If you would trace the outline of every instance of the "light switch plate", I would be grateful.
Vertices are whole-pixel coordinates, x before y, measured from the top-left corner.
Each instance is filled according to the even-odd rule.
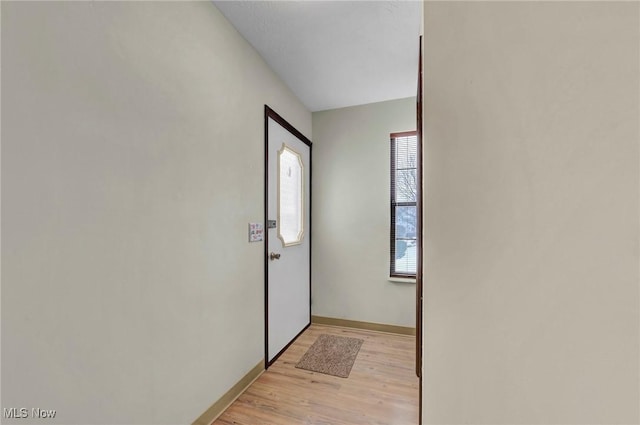
[[[263,241],[264,232],[264,228],[263,223],[249,223],[249,242],[256,242]]]

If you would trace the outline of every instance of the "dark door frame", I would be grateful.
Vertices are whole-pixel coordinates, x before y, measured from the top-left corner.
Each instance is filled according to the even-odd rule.
[[[264,233],[264,303],[265,331],[264,335],[265,359],[265,369],[268,369],[311,324],[311,299],[312,233],[312,142],[265,103],[264,108],[264,228],[266,229]],[[279,124],[290,133],[309,147],[309,182],[310,186],[309,195],[309,230],[308,234],[309,240],[309,320],[305,327],[281,350],[269,362],[268,339],[268,295],[269,281],[268,277],[269,263],[269,235],[267,223],[268,218],[269,172],[268,168],[269,152],[269,137],[268,126],[270,118]]]
[[[424,191],[423,182],[423,139],[422,135],[423,131],[423,95],[422,42],[422,36],[419,37],[419,59],[417,105],[416,104],[417,120],[417,160],[418,184],[420,188],[417,198],[417,233],[418,237],[417,246],[416,299],[416,374],[419,379],[419,424],[422,424],[422,402],[423,392],[422,385],[423,381],[422,370],[423,363],[422,359],[423,339],[422,335],[423,307],[423,203],[423,195]]]

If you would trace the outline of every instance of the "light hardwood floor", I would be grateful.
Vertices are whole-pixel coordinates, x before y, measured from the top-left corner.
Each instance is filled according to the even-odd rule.
[[[356,425],[360,424],[393,425],[415,425],[418,421],[418,379],[414,372],[415,337],[378,332],[313,324],[289,348],[285,353],[242,394],[213,424],[218,425],[240,424],[245,425]],[[359,338],[364,341],[348,378],[341,378],[295,368],[296,364],[319,335],[326,334]]]

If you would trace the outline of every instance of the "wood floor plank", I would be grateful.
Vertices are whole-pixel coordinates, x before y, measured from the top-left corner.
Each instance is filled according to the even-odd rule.
[[[418,380],[414,372],[415,337],[324,325],[312,324],[267,371],[263,374],[215,421],[213,425],[354,425],[361,424],[384,425],[416,425],[418,420]],[[348,379],[295,368],[299,360],[321,334],[359,338],[364,340]]]

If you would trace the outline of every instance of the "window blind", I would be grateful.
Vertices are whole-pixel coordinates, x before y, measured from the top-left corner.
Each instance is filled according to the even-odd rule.
[[[390,271],[390,276],[399,277],[415,277],[417,264],[416,260],[417,240],[417,198],[418,192],[417,181],[417,134],[414,132],[392,133],[390,138],[391,144],[391,204]]]

